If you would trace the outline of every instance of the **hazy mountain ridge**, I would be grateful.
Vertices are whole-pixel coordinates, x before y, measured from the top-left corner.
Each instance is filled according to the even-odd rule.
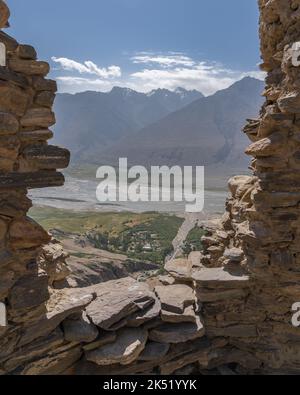
[[[199,92],[186,90],[179,87],[175,92],[163,89],[155,90],[147,94],[141,93],[130,89],[115,87],[109,93],[94,92],[90,91],[76,94],[58,94],[55,103],[55,110],[57,118],[57,125],[55,129],[55,143],[69,148],[73,155],[73,160],[88,159],[90,154],[97,157],[99,153],[106,149],[119,140],[137,132],[150,124],[204,96]]]
[[[257,117],[263,100],[261,94],[264,85],[262,81],[247,77],[229,87],[207,98],[197,91],[188,91],[179,88],[175,92],[159,89],[146,94],[123,88],[113,88],[110,93],[87,92],[74,95],[66,94],[58,95],[55,106],[57,115],[56,143],[66,146],[72,151],[73,161],[78,163],[105,164],[117,165],[119,157],[127,157],[130,164],[151,165],[204,165],[211,168],[216,168],[218,173],[231,171],[231,169],[246,170],[248,161],[243,152],[249,141],[241,130],[247,118]]]
[[[115,159],[121,156],[128,157],[130,164],[159,165],[214,165],[223,164],[230,167],[246,167],[247,158],[242,154],[249,141],[241,131],[246,119],[258,116],[259,109],[263,101],[261,94],[264,85],[262,81],[247,77],[228,88],[208,97],[202,98],[154,123],[116,144],[104,154],[105,161],[113,163]]]

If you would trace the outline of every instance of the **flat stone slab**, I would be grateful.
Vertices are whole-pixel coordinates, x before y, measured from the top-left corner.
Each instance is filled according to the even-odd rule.
[[[83,350],[85,351],[89,351],[93,350],[98,349],[103,346],[115,342],[117,338],[117,336],[116,332],[105,332],[103,331],[100,335],[99,339],[91,343],[89,343],[83,346]]]
[[[56,187],[63,186],[65,181],[63,174],[58,172],[54,171],[45,170],[32,173],[18,173],[16,172],[0,175],[0,187],[5,189],[10,188],[35,188]]]
[[[193,306],[190,306],[186,308],[182,314],[178,314],[164,310],[161,311],[161,319],[165,322],[172,323],[176,323],[189,322],[196,323],[197,319],[197,317]]]
[[[62,325],[63,326],[64,336],[67,341],[71,342],[86,343],[92,342],[99,336],[99,332],[96,326],[92,324],[84,312],[81,317],[77,319],[69,318],[64,321]]]
[[[137,359],[144,349],[147,341],[148,335],[147,331],[143,329],[139,328],[126,328],[121,330],[120,330],[114,343],[103,346],[98,349],[91,351],[86,352],[86,358],[88,361],[96,363],[97,365],[104,366],[111,365],[115,364],[128,365],[132,363]]]
[[[196,290],[196,294],[198,299],[200,303],[217,302],[238,299],[244,299],[247,295],[247,289],[240,288],[232,289],[219,289],[219,288],[214,290],[212,289],[207,289],[201,288]]]
[[[21,375],[30,376],[45,375],[49,376],[60,375],[67,369],[80,359],[82,354],[81,346],[77,346],[65,351],[59,352],[59,350],[55,350],[59,353],[50,353],[44,358],[36,360],[25,366],[24,370],[21,373]]]
[[[18,348],[17,351],[10,353],[7,360],[3,364],[6,371],[10,372],[23,365],[37,358],[41,358],[56,349],[62,347],[64,343],[64,339],[62,331],[58,327],[48,336],[39,339],[23,347]]]
[[[173,277],[178,280],[187,281],[192,281],[192,262],[187,259],[176,259],[169,261],[165,266],[165,270]]]
[[[178,285],[162,286],[158,286],[155,288],[155,292],[161,302],[162,309],[173,313],[182,314],[187,307],[193,305],[195,302],[195,296],[194,292],[192,288],[186,285]]]
[[[242,250],[237,248],[232,248],[230,249],[226,249],[224,253],[224,257],[230,260],[230,261],[238,263],[242,261],[244,254]]]
[[[175,282],[175,278],[169,275],[162,275],[158,277],[159,281],[164,285],[174,285],[176,281]]]
[[[202,252],[198,251],[192,251],[189,255],[188,259],[191,263],[193,268],[194,267],[202,267],[201,260],[203,256]]]
[[[48,335],[68,317],[83,310],[93,299],[94,297],[92,290],[84,288],[86,289],[66,289],[53,292],[49,300],[47,301],[45,314],[42,319],[27,327],[19,343],[20,346],[27,344],[40,337]]]
[[[170,348],[169,344],[153,342],[149,342],[146,346],[142,353],[140,355],[138,359],[140,361],[157,361],[164,357],[168,352]]]
[[[193,273],[193,279],[197,284],[198,286],[210,288],[241,288],[249,286],[249,276],[245,275],[237,276],[232,275],[228,272],[223,269],[225,268],[203,268],[198,270]]]
[[[147,309],[140,312],[134,313],[132,316],[128,317],[126,325],[130,327],[138,327],[155,319],[160,316],[161,310],[161,303],[160,301],[157,297],[153,305],[147,308]]]
[[[142,312],[146,310],[155,303],[156,299],[154,293],[150,291],[148,285],[144,283],[140,283],[133,279],[128,277],[123,279],[111,281],[90,287],[89,288],[93,289],[97,296],[95,300],[86,308],[87,315],[94,324],[100,328],[106,330],[116,330],[126,325],[128,319],[133,313]]]
[[[205,330],[203,324],[198,316],[196,323],[188,323],[170,324],[166,323],[150,331],[149,335],[149,339],[156,342],[175,344],[182,343],[199,338],[205,335]]]

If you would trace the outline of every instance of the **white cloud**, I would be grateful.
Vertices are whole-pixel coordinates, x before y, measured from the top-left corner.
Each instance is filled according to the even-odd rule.
[[[99,91],[103,92],[110,91],[116,84],[111,80],[93,79],[68,76],[64,77],[57,77],[58,86],[60,93],[74,93],[86,91],[90,90],[91,91]]]
[[[63,58],[52,57],[52,61],[56,63],[60,64],[63,70],[70,71],[75,71],[81,74],[93,74],[105,79],[112,78],[116,78],[121,77],[122,73],[120,67],[114,65],[107,68],[99,68],[96,64],[91,61],[85,61],[84,63],[80,63],[71,59],[61,57]]]
[[[141,53],[131,58],[134,64],[146,64],[150,65],[157,64],[163,67],[169,67],[180,66],[191,67],[195,65],[195,61],[189,57],[182,54],[172,54],[172,53],[165,55],[157,55],[149,53]]]
[[[102,91],[110,91],[114,86],[127,87],[142,92],[148,92],[155,89],[162,88],[173,90],[179,87],[191,90],[194,89],[201,91],[204,95],[210,95],[219,90],[227,88],[235,82],[247,76],[249,76],[260,79],[264,79],[265,73],[255,70],[247,72],[229,69],[218,63],[195,60],[183,53],[179,53],[169,52],[165,54],[158,54],[147,52],[141,52],[130,58],[130,59],[136,70],[123,77],[119,66],[111,66],[107,68],[101,68],[91,61],[85,61],[83,64],[67,58],[59,58],[53,57],[52,60],[60,65],[63,70],[77,72],[80,76],[61,76],[57,77],[60,91],[73,93],[87,90]],[[87,78],[80,75],[87,74],[97,76],[97,78]]]
[[[227,69],[222,66],[215,63],[210,64],[206,62],[199,62],[192,67],[177,67],[165,69],[163,68],[147,68],[131,74],[131,86],[141,86],[144,91],[149,91],[158,88],[158,87],[173,90],[179,87],[183,87],[187,89],[196,89],[200,91],[205,95],[210,95],[219,90],[227,88],[235,82],[247,76],[251,76],[256,78],[263,79],[264,78],[264,74],[258,71],[243,72]]]

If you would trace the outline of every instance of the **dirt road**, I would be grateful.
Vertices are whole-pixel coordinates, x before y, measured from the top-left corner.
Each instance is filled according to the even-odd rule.
[[[180,228],[179,229],[177,234],[172,243],[174,248],[174,250],[173,254],[168,257],[167,261],[174,259],[182,254],[182,249],[184,242],[186,239],[190,231],[196,226],[200,219],[203,219],[203,214],[186,213],[184,216],[184,221]]]
[[[219,220],[219,216],[213,216],[202,213],[184,213],[184,221],[179,229],[177,234],[173,241],[174,252],[166,258],[166,262],[167,262],[180,256],[183,254],[182,248],[187,237],[190,231],[198,224],[199,226],[203,225],[204,226],[215,227]]]

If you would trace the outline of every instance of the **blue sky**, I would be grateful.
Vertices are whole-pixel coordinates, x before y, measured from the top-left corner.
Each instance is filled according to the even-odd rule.
[[[108,91],[114,85],[124,86],[141,91],[149,91],[158,87],[173,89],[179,86],[201,90],[205,94],[210,94],[227,86],[246,75],[260,76],[257,65],[259,61],[258,22],[257,0],[86,0],[82,2],[78,0],[8,0],[12,15],[10,22],[12,27],[7,32],[22,42],[34,45],[38,51],[40,58],[50,62],[53,70],[50,76],[58,80],[60,91],[74,92],[88,90]]]

